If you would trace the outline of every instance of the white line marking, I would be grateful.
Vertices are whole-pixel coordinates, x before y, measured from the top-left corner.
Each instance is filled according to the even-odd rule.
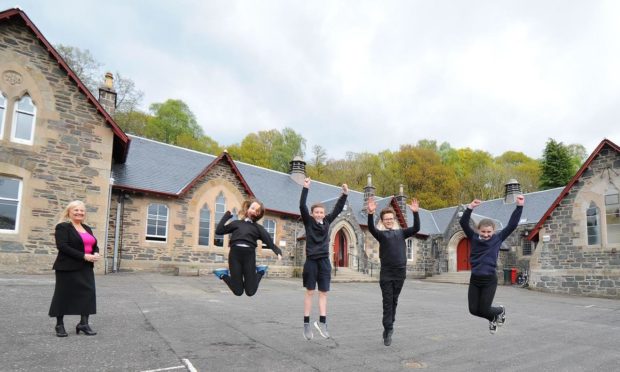
[[[182,361],[185,365],[187,368],[189,372],[197,372],[197,371],[190,361],[187,359],[182,359]]]
[[[185,365],[181,365],[181,366],[170,367],[166,368],[157,369],[141,371],[142,372],[151,372],[166,371],[178,369],[183,369],[187,367]]]
[[[596,306],[594,305],[590,305],[586,306],[583,307],[587,308],[591,308]]]

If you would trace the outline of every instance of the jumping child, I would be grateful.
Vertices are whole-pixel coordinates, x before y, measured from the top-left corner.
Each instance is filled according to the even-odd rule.
[[[226,283],[235,295],[240,296],[245,292],[247,296],[253,296],[257,291],[259,283],[267,270],[266,265],[256,266],[256,254],[257,240],[262,240],[278,257],[280,261],[282,257],[282,250],[276,246],[264,227],[256,222],[262,218],[264,213],[263,204],[257,200],[251,199],[244,202],[240,213],[241,219],[225,224],[232,216],[231,211],[226,211],[215,231],[216,235],[232,234],[230,239],[229,263],[229,269],[217,269],[213,271],[215,275]]]
[[[471,244],[470,262],[471,266],[471,274],[468,295],[469,310],[472,315],[488,319],[490,333],[495,334],[498,325],[503,326],[506,320],[506,311],[504,306],[493,307],[492,305],[498,282],[496,270],[499,251],[503,242],[517,227],[522,213],[524,202],[524,195],[518,195],[516,199],[516,206],[506,227],[495,235],[495,223],[489,219],[483,219],[479,222],[477,234],[470,226],[470,219],[473,209],[480,205],[481,201],[477,199],[473,200],[464,211],[460,220],[460,224],[464,232],[469,239]]]
[[[420,222],[418,213],[419,207],[418,200],[414,198],[408,206],[414,217],[414,226],[403,229],[397,229],[396,215],[394,209],[388,207],[380,211],[380,219],[386,230],[381,231],[376,229],[374,221],[374,213],[376,209],[376,203],[373,197],[369,197],[367,206],[368,218],[368,228],[370,233],[379,243],[379,253],[381,265],[380,276],[380,285],[383,301],[383,317],[382,321],[384,329],[383,334],[384,346],[391,346],[393,327],[399,295],[403,287],[406,276],[407,252],[406,239],[415,235],[420,229]]]
[[[329,233],[330,225],[343,209],[347,198],[348,188],[346,184],[342,184],[342,193],[332,211],[329,215],[325,215],[325,207],[319,203],[312,205],[309,213],[306,203],[311,179],[305,178],[300,199],[300,210],[306,236],[306,259],[303,270],[303,285],[306,289],[304,301],[304,336],[308,341],[314,337],[310,324],[310,314],[312,306],[314,292],[318,283],[319,297],[319,322],[314,321],[314,326],[322,337],[329,338],[326,322],[327,310],[327,293],[330,289],[331,273],[331,265],[329,255]]]

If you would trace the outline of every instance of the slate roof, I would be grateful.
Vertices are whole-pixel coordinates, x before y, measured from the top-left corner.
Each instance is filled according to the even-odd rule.
[[[114,188],[141,191],[170,196],[180,196],[185,189],[218,157],[130,135],[132,145],[125,163],[113,165]],[[289,174],[235,161],[238,171],[256,197],[263,202],[268,210],[297,216],[299,215],[298,203],[302,186],[296,183]],[[526,201],[521,223],[536,223],[541,219],[549,207],[561,192],[562,188],[558,188],[525,194]],[[421,234],[432,235],[444,233],[453,220],[458,210],[458,205],[432,211],[420,207]],[[341,187],[312,180],[308,197],[308,206],[318,201],[324,204],[327,212],[331,211],[341,193]],[[515,204],[505,204],[503,198],[483,202],[475,211],[477,216],[498,220],[499,228],[507,224]],[[364,201],[362,192],[350,190],[347,202],[347,208],[352,208],[353,214],[360,225],[367,226],[367,217],[363,211]],[[375,196],[378,211],[390,205],[392,198]],[[409,225],[413,224],[413,216],[409,208],[405,208]]]

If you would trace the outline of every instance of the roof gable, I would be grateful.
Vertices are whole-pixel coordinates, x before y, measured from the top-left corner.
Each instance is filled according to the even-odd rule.
[[[22,20],[39,41],[43,44],[48,53],[56,60],[61,68],[65,70],[70,80],[76,84],[79,90],[85,95],[88,100],[104,118],[106,122],[111,128],[114,134],[114,143],[113,154],[115,159],[119,162],[124,162],[126,159],[130,142],[129,138],[118,125],[83,83],[51,44],[23,11],[17,7],[0,12],[0,23],[16,17]]]
[[[537,236],[540,229],[544,223],[558,206],[562,200],[569,192],[585,171],[605,147],[609,147],[616,152],[620,152],[620,147],[611,141],[605,138],[601,142],[596,148],[569,182],[562,190],[543,216],[538,222],[528,236],[527,239],[532,240]]]

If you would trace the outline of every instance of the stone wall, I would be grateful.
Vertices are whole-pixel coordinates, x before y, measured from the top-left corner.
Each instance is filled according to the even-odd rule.
[[[53,233],[61,212],[68,202],[77,199],[83,200],[87,206],[87,224],[91,225],[99,242],[103,246],[113,142],[113,133],[102,117],[68,77],[19,17],[0,23],[0,89],[7,99],[8,106],[5,119],[3,136],[0,140],[0,172],[3,176],[20,179],[23,184],[17,233],[0,233],[0,272],[18,272],[27,273],[50,272],[52,263],[57,253]],[[13,110],[13,102],[28,93],[36,106],[36,115],[33,145],[23,144],[10,141]]]
[[[602,214],[601,218],[603,221],[605,212],[604,193],[609,185],[620,185],[620,154],[611,148],[604,147],[548,218],[539,232],[539,241],[532,262],[532,275],[529,282],[534,289],[542,291],[568,294],[620,298],[620,244],[607,244],[604,220],[601,228],[603,235],[600,244],[587,245],[586,211],[591,202],[595,202]]]

